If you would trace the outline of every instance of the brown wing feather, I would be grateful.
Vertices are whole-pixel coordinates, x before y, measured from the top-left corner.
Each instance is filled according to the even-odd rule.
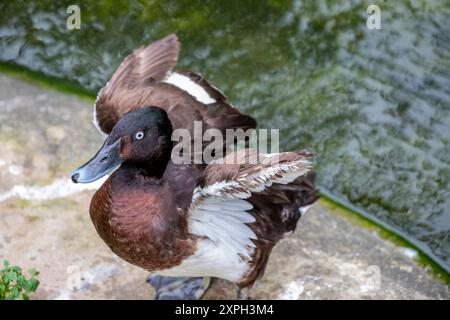
[[[142,47],[135,50],[129,55],[124,60],[105,87],[100,90],[95,106],[96,116],[99,126],[103,132],[109,133],[114,125],[121,116],[130,111],[130,105],[135,104],[139,104],[139,101],[145,101],[145,97],[150,94],[138,88],[144,87],[147,82],[164,80],[176,64],[179,56],[180,45],[175,34],[172,34],[153,43],[146,47]],[[122,100],[130,100],[126,104]]]
[[[154,42],[146,47],[141,47],[135,50],[129,55],[125,59],[113,75],[107,86],[106,86],[102,94],[112,94],[118,88],[132,88],[143,83],[149,79],[160,80],[164,80],[176,64],[179,56],[180,45],[175,34],[172,34],[164,38]]]
[[[274,184],[269,188],[252,196],[249,200],[255,208],[251,212],[256,218],[256,222],[251,225],[252,229],[259,238],[255,240],[256,248],[251,264],[251,268],[244,277],[238,284],[241,287],[245,287],[252,286],[255,281],[263,276],[271,252],[273,248],[283,237],[288,232],[292,232],[296,229],[297,223],[300,217],[299,208],[313,204],[318,198],[318,193],[314,185],[315,176],[314,172],[309,172],[307,175],[300,177],[288,185]]]
[[[141,52],[137,52],[141,62],[139,66],[139,81],[148,79],[149,77],[160,81],[165,79],[176,64],[179,56],[180,46],[178,39],[175,34],[172,34],[151,44],[145,48],[141,48]]]

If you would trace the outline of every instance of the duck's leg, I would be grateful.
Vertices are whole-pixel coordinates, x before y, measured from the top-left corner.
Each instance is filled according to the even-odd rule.
[[[237,292],[237,299],[240,300],[248,300],[250,299],[249,295],[250,289],[249,287],[241,288],[238,287]]]
[[[211,278],[205,277],[173,277],[161,276],[154,274],[150,274],[146,280],[156,291],[155,300],[197,300],[201,298],[210,286]]]

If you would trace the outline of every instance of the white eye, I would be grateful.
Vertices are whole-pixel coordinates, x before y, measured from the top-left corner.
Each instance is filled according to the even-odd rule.
[[[135,137],[137,140],[141,140],[144,136],[144,132],[142,131],[137,132],[135,135]]]

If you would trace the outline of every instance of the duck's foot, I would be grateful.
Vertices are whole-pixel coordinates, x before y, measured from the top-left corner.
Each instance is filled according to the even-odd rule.
[[[246,288],[238,288],[237,291],[237,299],[240,300],[248,300],[250,299],[249,295],[250,289],[249,287],[244,287]]]
[[[146,280],[155,290],[156,292],[155,300],[196,300],[201,298],[210,286],[211,278],[205,277],[171,277],[161,276],[154,274],[150,274]]]

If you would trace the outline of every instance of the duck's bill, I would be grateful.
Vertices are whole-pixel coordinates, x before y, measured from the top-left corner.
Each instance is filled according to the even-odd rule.
[[[89,161],[74,171],[71,178],[74,183],[89,183],[97,180],[110,173],[116,169],[123,161],[120,155],[120,139],[114,143],[109,145],[105,142],[95,156]]]

